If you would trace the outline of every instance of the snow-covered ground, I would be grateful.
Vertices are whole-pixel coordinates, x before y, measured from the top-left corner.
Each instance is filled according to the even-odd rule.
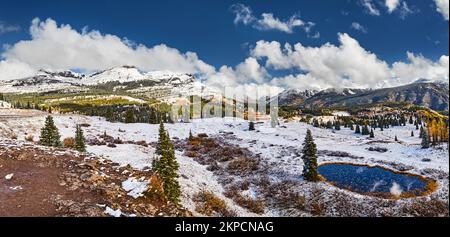
[[[319,163],[338,162],[348,162],[389,167],[394,164],[410,167],[407,172],[419,174],[426,169],[438,170],[449,174],[449,163],[447,146],[429,149],[421,149],[419,134],[412,125],[388,129],[384,131],[376,130],[374,139],[359,135],[347,128],[337,131],[316,128],[298,121],[284,122],[277,128],[271,128],[270,121],[256,124],[256,131],[248,131],[248,122],[239,119],[227,118],[210,118],[212,119],[195,120],[190,123],[168,124],[166,126],[172,138],[186,139],[191,129],[194,134],[205,133],[211,136],[219,136],[224,133],[233,135],[236,139],[227,141],[258,154],[271,167],[273,178],[280,179],[294,179],[301,176],[303,164],[299,154],[307,129],[311,129],[319,151],[324,152],[319,158]],[[60,131],[62,138],[74,136],[76,124],[91,124],[83,130],[87,139],[106,133],[115,138],[119,138],[124,141],[136,141],[157,142],[159,125],[110,123],[101,118],[76,115],[54,115],[55,122]],[[195,212],[195,204],[192,199],[195,194],[202,190],[209,190],[225,201],[229,207],[241,216],[250,216],[255,215],[240,207],[223,195],[223,188],[219,183],[216,176],[191,158],[183,156],[182,152],[177,152],[177,158],[180,164],[180,183],[182,187],[182,204],[191,211]],[[109,159],[122,165],[129,165],[137,169],[145,169],[151,167],[154,154],[154,148],[130,144],[123,144],[111,149],[105,146],[88,146],[88,152]],[[18,139],[22,140],[31,135],[37,140],[39,136],[39,132],[44,123],[45,115],[37,116],[0,120],[0,140],[12,132],[16,134]],[[387,152],[383,153],[367,150],[371,147],[377,147],[388,148]],[[351,157],[340,157],[332,156],[333,152],[347,152]],[[268,211],[263,215],[277,215]],[[411,131],[415,132],[415,137],[411,137]],[[399,142],[394,141],[394,136],[398,137]]]

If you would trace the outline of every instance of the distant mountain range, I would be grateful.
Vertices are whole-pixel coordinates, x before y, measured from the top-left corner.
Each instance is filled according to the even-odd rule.
[[[191,74],[165,71],[143,72],[132,66],[120,66],[88,75],[67,71],[40,70],[35,76],[31,77],[7,81],[0,81],[0,93],[16,93],[20,94],[27,93],[61,92],[79,92],[93,90],[102,90],[108,92],[118,91],[158,98],[163,98],[169,96],[176,96],[198,95],[202,90],[213,95],[221,94],[203,85]],[[390,102],[405,102],[441,111],[449,111],[449,83],[432,82],[425,79],[421,79],[412,84],[391,88],[375,89],[330,89],[319,91],[288,89],[278,95],[279,105],[296,106],[302,106],[307,108],[322,107],[342,107]]]
[[[302,106],[307,108],[328,107],[345,107],[359,105],[375,104],[387,102],[404,102],[416,105],[430,108],[434,110],[443,111],[448,111],[449,107],[449,84],[440,82],[431,82],[427,80],[419,80],[414,83],[398,87],[378,89],[374,90],[370,89],[345,89],[339,90],[335,89],[331,89],[320,91],[309,91],[287,90],[283,92],[279,95],[279,104],[290,106]]]
[[[183,73],[176,73],[165,71],[143,72],[139,71],[136,67],[128,66],[121,66],[102,71],[89,75],[85,75],[69,71],[64,71],[56,72],[48,70],[40,70],[35,76],[7,81],[0,81],[0,93],[37,93],[66,90],[67,91],[84,91],[93,87],[119,87],[125,90],[133,90],[139,88],[141,92],[144,92],[145,87],[151,90],[157,88],[163,88],[168,89],[181,87],[186,88],[193,87],[196,82],[194,75]]]

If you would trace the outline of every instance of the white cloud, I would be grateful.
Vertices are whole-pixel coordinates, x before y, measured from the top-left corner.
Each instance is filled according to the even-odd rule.
[[[249,57],[243,62],[237,65],[234,69],[228,66],[222,66],[217,73],[210,74],[207,82],[209,85],[217,87],[234,87],[240,85],[238,84],[258,83],[260,84],[267,80],[269,76],[265,68],[261,66],[255,58]]]
[[[434,62],[419,55],[418,57],[408,52],[408,63],[398,62],[390,66],[384,61],[380,59],[374,54],[364,49],[357,41],[346,34],[339,34],[340,45],[336,46],[329,43],[323,45],[319,47],[306,47],[299,43],[293,46],[286,44],[282,47],[280,43],[275,41],[270,42],[262,41],[258,42],[252,52],[252,56],[260,60],[265,60],[266,67],[278,70],[294,69],[299,71],[299,73],[276,78],[271,81],[272,85],[291,88],[304,89],[345,88],[345,87],[360,88],[376,88],[390,86],[395,86],[410,83],[418,79],[423,78],[434,80],[448,80],[448,56],[442,56],[439,62]]]
[[[303,75],[293,75],[283,78],[277,78],[277,84],[283,81],[294,86],[293,80],[297,80],[302,87],[304,80],[309,86],[326,87],[376,87],[381,81],[388,80],[390,76],[388,65],[384,62],[378,59],[376,55],[367,51],[361,47],[357,41],[346,34],[339,34],[339,40],[341,45],[338,47],[328,43],[319,47],[306,47],[299,43],[293,46],[286,44],[283,49],[278,42],[268,42],[262,41],[258,42],[251,54],[255,57],[266,60],[266,66],[275,69],[296,69],[306,73]]]
[[[207,85],[221,88],[226,87],[234,87],[237,91],[261,88],[280,90],[280,88],[316,89],[353,87],[364,88],[375,88],[409,83],[421,78],[436,80],[448,80],[449,57],[444,55],[436,62],[419,55],[408,53],[406,62],[396,62],[391,66],[361,46],[357,40],[344,33],[339,34],[339,46],[327,43],[318,47],[309,47],[299,43],[292,45],[287,43],[283,45],[276,41],[258,41],[250,53],[250,57],[234,67],[224,65],[218,70],[199,59],[196,53],[192,52],[182,53],[176,49],[163,45],[157,45],[149,48],[143,45],[136,45],[130,41],[113,35],[103,34],[97,31],[84,30],[79,32],[66,25],[59,26],[52,20],[41,21],[36,18],[30,27],[31,39],[26,41],[21,41],[6,48],[0,66],[0,80],[14,79],[30,76],[37,70],[43,68],[58,70],[78,69],[87,72],[123,65],[134,65],[144,70],[169,70],[179,72],[199,73],[205,78]],[[274,78],[269,74],[269,70],[278,71],[294,71],[291,75],[281,76]]]
[[[373,0],[360,0],[360,2],[364,8],[365,8],[368,13],[375,16],[379,16],[380,15],[380,11],[378,9],[372,1]]]
[[[242,4],[233,4],[230,9],[236,15],[234,21],[235,24],[240,24],[249,25],[256,29],[263,31],[275,30],[291,34],[294,32],[295,28],[301,28],[307,33],[309,33],[315,24],[311,22],[305,22],[296,15],[291,16],[288,20],[284,21],[279,19],[280,18],[275,17],[273,13],[263,13],[260,18],[255,17],[250,7],[246,6]]]
[[[441,56],[438,62],[434,62],[426,58],[421,55],[416,55],[410,52],[407,53],[408,62],[397,62],[393,64],[392,69],[395,76],[399,78],[399,84],[405,84],[420,79],[424,79],[444,81],[449,81],[449,56]]]
[[[360,31],[364,33],[367,33],[368,31],[364,26],[357,22],[354,22],[351,24],[351,28],[356,29],[354,30]]]
[[[43,21],[38,19],[34,19],[30,28],[31,40],[21,41],[13,45],[6,49],[2,56],[9,61],[15,61],[26,64],[35,69],[46,68],[58,70],[77,69],[88,72],[104,69],[121,65],[134,65],[143,70],[169,70],[178,72],[199,73],[211,73],[215,71],[214,67],[210,66],[199,59],[196,53],[190,52],[182,53],[175,49],[162,44],[149,48],[143,45],[132,46],[128,40],[112,35],[102,34],[97,31],[85,31],[79,32],[73,29],[68,25],[64,25],[58,26],[56,22],[50,19]]]
[[[436,4],[437,10],[440,14],[441,13],[444,18],[448,21],[449,19],[449,0],[434,0]]]
[[[20,31],[20,26],[15,25],[11,25],[7,24],[4,22],[0,21],[0,35],[5,33],[16,32]]]
[[[385,5],[388,9],[388,12],[391,13],[397,9],[397,8],[400,4],[400,0],[387,0],[385,1]]]
[[[4,61],[0,61],[0,80],[8,80],[27,77],[34,75],[35,74],[36,70],[27,64],[24,63],[16,60],[2,60]]]
[[[230,9],[236,16],[234,22],[236,24],[243,23],[244,25],[248,25],[257,19],[253,16],[252,10],[249,7],[242,4],[233,4]]]

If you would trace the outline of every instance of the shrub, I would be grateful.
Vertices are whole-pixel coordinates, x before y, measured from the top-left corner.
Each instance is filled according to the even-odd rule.
[[[229,217],[235,217],[237,214],[234,212],[229,210],[225,202],[209,191],[202,191],[195,195],[193,200],[197,203],[196,207],[196,211],[201,214],[208,216]]]
[[[227,167],[228,171],[233,174],[234,173],[240,174],[249,173],[253,171],[255,171],[259,169],[259,161],[256,159],[254,159],[246,157],[242,157],[235,159],[230,162]]]
[[[25,140],[28,142],[34,142],[34,136],[33,135],[29,135],[25,137]]]
[[[163,183],[159,177],[158,175],[152,175],[150,179],[149,185],[149,189],[146,191],[145,195],[146,197],[152,199],[150,200],[161,202],[166,202],[167,200],[164,191]]]
[[[15,140],[19,139],[18,138],[17,134],[13,133],[10,135],[10,139]]]
[[[75,146],[75,139],[72,137],[67,137],[69,138],[65,138],[63,141],[63,146],[66,148],[73,149]]]

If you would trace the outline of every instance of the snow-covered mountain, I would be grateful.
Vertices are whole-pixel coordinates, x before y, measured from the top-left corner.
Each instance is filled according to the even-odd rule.
[[[89,75],[85,75],[69,71],[61,71],[39,70],[35,76],[7,81],[0,81],[0,93],[24,93],[43,92],[67,90],[75,91],[78,90],[86,90],[90,86],[95,86],[106,85],[111,82],[120,85],[134,83],[138,83],[133,89],[139,87],[145,91],[144,87],[161,88],[172,88],[176,87],[180,89],[192,87],[197,82],[193,75],[185,73],[176,73],[168,71],[163,71],[143,72],[132,66],[121,66],[116,67]]]

